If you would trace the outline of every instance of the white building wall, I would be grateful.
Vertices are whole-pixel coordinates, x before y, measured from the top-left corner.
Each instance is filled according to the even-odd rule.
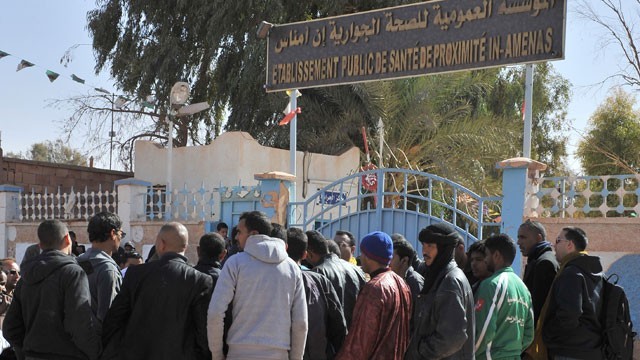
[[[175,190],[181,188],[186,184],[188,188],[198,187],[204,182],[206,187],[219,186],[236,186],[240,180],[242,185],[252,186],[257,184],[253,174],[275,171],[289,172],[289,151],[262,146],[246,132],[225,132],[208,145],[173,148],[173,157],[172,185]],[[297,172],[296,183],[297,201],[303,200],[303,180],[316,183],[308,187],[307,196],[312,196],[316,191],[317,184],[327,184],[357,171],[360,163],[360,151],[355,147],[338,156],[309,153],[305,161],[303,152],[297,152]],[[163,185],[167,183],[167,149],[153,142],[137,140],[135,144],[135,178]]]

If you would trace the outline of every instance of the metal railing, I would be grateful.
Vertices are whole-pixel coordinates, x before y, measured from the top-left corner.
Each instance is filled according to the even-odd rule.
[[[20,221],[39,221],[52,219],[67,220],[87,220],[95,214],[104,211],[117,212],[117,192],[115,189],[111,191],[103,191],[101,186],[97,192],[93,191],[88,191],[86,187],[83,192],[75,191],[72,187],[70,192],[62,193],[59,187],[56,193],[49,193],[47,189],[42,193],[37,193],[33,190],[29,193],[21,192],[19,196],[20,206]]]

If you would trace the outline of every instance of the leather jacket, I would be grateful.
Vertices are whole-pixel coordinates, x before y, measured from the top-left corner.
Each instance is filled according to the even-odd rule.
[[[434,286],[426,293],[421,293],[418,297],[415,311],[414,323],[415,329],[408,349],[405,355],[405,360],[412,360],[427,359],[431,360],[444,359],[475,359],[474,352],[475,331],[474,326],[474,300],[471,288],[463,271],[457,267],[456,261],[452,260],[447,265],[438,275]]]
[[[357,267],[341,259],[336,255],[331,253],[325,256],[320,263],[315,266],[312,271],[325,275],[330,281],[334,287],[337,293],[344,310],[344,314],[348,328],[351,322],[353,312],[358,294],[360,290],[366,282],[363,272]]]

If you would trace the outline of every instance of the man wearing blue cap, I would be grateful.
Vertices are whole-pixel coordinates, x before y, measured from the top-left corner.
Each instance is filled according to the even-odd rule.
[[[336,359],[362,360],[402,360],[408,345],[410,333],[411,301],[411,292],[404,280],[390,269],[389,265],[393,255],[393,247],[391,237],[383,232],[376,231],[365,236],[360,243],[362,269],[370,275],[371,279],[363,288],[357,299],[351,324],[344,344]]]

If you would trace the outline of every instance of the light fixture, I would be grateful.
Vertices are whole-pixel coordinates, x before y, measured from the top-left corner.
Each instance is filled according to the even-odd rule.
[[[171,89],[170,96],[170,103],[172,107],[179,107],[185,104],[189,98],[190,94],[190,88],[188,83],[184,82],[176,82]]]
[[[268,22],[264,21],[262,21],[259,25],[256,34],[258,38],[263,39],[267,38],[268,35],[270,30],[274,25]]]

